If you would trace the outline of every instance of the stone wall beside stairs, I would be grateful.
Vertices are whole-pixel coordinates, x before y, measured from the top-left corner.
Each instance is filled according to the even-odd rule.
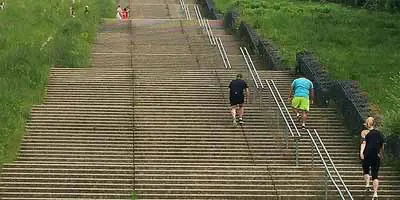
[[[299,52],[297,55],[296,72],[304,75],[315,83],[317,103],[321,105],[327,105],[329,101],[333,101],[336,105],[337,109],[341,116],[346,127],[355,137],[359,137],[360,131],[362,130],[365,119],[370,116],[378,117],[370,108],[370,104],[366,95],[364,95],[357,81],[349,80],[334,80],[330,79],[328,73],[323,70],[322,66],[310,52]],[[394,160],[400,160],[400,136],[391,135],[386,138],[385,152],[386,156]]]

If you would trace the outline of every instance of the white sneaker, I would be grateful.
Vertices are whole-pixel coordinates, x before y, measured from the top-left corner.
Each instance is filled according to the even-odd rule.
[[[378,200],[378,196],[376,192],[374,192],[372,200]]]
[[[236,127],[237,125],[237,123],[236,118],[233,118],[233,126]]]

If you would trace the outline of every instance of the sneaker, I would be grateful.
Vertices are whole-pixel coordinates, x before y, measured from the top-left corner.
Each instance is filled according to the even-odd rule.
[[[242,125],[244,124],[244,122],[242,118],[239,118],[239,124]]]
[[[374,192],[372,200],[378,200],[378,196],[377,193]]]
[[[365,190],[366,192],[370,192],[371,190],[371,186],[365,186]]]
[[[300,121],[302,118],[300,114],[297,114],[296,117],[295,121],[296,119],[296,121]]]

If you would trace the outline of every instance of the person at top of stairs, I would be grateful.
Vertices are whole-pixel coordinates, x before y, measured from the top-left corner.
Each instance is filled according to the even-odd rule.
[[[378,174],[381,160],[383,160],[384,138],[381,132],[375,129],[375,121],[373,117],[368,117],[365,122],[365,127],[368,129],[361,132],[362,143],[360,147],[360,157],[362,161],[362,165],[364,174],[364,178],[366,182],[366,186],[365,187],[368,192],[370,187],[369,185],[370,179],[369,173],[371,167],[371,172],[373,183],[373,200],[378,198],[377,191],[378,191],[379,183]]]
[[[303,76],[300,76],[300,77],[294,80],[291,85],[289,92],[289,99],[296,114],[296,118],[299,122],[302,118],[302,128],[305,129],[305,125],[307,118],[307,114],[309,111],[310,105],[310,101],[311,99],[311,104],[313,104],[314,94],[313,83],[309,80]],[[300,115],[299,111],[302,111],[302,115]],[[294,91],[293,99],[292,97],[293,91]]]
[[[121,7],[122,6],[118,5],[117,9],[116,12],[117,10],[116,17],[117,19],[121,20],[122,18],[122,12],[123,12]]]
[[[237,125],[236,116],[236,112],[237,108],[238,110],[239,119],[238,120],[240,124],[243,124],[244,106],[245,99],[246,97],[246,102],[248,102],[249,91],[247,83],[243,80],[241,79],[243,78],[242,74],[236,74],[236,79],[231,81],[229,85],[229,90],[230,96],[229,96],[231,108],[231,112],[233,120],[233,125],[235,126]],[[246,91],[246,95],[244,95],[244,91]]]

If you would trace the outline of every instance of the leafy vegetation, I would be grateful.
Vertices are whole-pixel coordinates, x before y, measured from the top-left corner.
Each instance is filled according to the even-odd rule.
[[[14,159],[24,132],[25,123],[29,116],[30,109],[33,104],[40,104],[42,101],[50,67],[54,65],[60,65],[70,67],[88,66],[91,43],[95,37],[95,33],[102,17],[114,17],[115,1],[111,0],[77,0],[74,6],[77,17],[70,17],[69,10],[72,0],[61,0],[57,1],[49,0],[38,1],[34,0],[14,0],[7,1],[6,8],[0,11],[0,123],[0,164]],[[84,8],[88,4],[90,13],[84,15]]]
[[[380,10],[384,10],[388,11],[395,12],[400,10],[400,0],[326,0],[329,2],[339,3],[341,4],[357,6],[369,9]],[[327,1],[325,0],[314,0],[312,1],[319,2],[317,1],[323,2]]]
[[[329,3],[322,4],[310,1],[284,0],[277,1],[273,0],[215,0],[217,8],[224,12],[234,8],[240,12],[242,19],[253,26],[261,35],[274,41],[279,47],[282,55],[285,59],[286,65],[295,66],[295,52],[306,49],[314,52],[320,61],[335,79],[350,79],[359,81],[362,88],[368,92],[368,97],[381,111],[384,115],[386,134],[399,134],[400,127],[399,123],[400,115],[399,109],[400,101],[400,77],[399,73],[400,52],[400,15],[346,7],[340,5]]]

